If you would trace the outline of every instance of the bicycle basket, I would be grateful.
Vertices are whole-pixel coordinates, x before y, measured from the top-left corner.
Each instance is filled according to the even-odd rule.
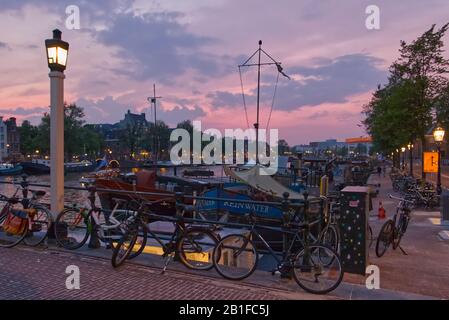
[[[15,235],[22,234],[27,224],[27,217],[28,217],[27,213],[20,210],[11,210],[8,214],[8,215],[4,222],[3,227],[3,231],[7,233]]]

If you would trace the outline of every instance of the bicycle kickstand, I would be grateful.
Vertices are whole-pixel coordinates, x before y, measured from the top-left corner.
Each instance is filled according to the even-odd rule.
[[[169,264],[172,257],[170,256],[172,255],[167,255],[164,265],[163,270],[162,269],[161,274],[164,274],[167,268],[168,264]]]
[[[401,250],[404,255],[408,255],[406,251],[400,246],[399,247],[400,251]]]

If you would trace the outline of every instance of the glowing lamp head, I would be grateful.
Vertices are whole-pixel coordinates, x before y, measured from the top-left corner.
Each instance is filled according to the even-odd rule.
[[[444,139],[445,134],[445,130],[441,127],[437,127],[433,132],[433,134],[435,142],[439,143],[443,141]]]
[[[403,146],[401,149],[402,152],[405,152],[406,150],[405,146],[404,148]]]
[[[53,32],[53,38],[45,40],[46,49],[47,55],[47,59],[48,65],[51,71],[58,71],[63,72],[66,68],[68,55],[69,45],[67,42],[61,40],[61,36],[62,32],[56,28]]]

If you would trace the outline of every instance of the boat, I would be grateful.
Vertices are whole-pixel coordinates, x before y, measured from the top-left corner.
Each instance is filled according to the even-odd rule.
[[[50,174],[51,162],[49,159],[35,159],[25,162],[21,162],[20,164],[22,167],[24,172],[27,174],[33,175]],[[65,173],[72,172],[86,172],[91,171],[95,169],[95,165],[92,162],[85,160],[78,162],[68,162],[64,163],[64,169]]]
[[[23,168],[21,165],[5,164],[0,164],[0,175],[6,176],[17,175],[21,173],[22,173]]]

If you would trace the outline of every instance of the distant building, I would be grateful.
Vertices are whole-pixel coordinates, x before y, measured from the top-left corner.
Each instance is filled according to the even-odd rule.
[[[0,161],[3,162],[8,156],[7,143],[8,145],[7,138],[7,126],[5,122],[4,123],[3,118],[4,117],[0,116]]]
[[[119,128],[126,128],[126,126],[130,125],[135,126],[133,125],[138,125],[142,127],[147,127],[148,123],[146,119],[145,113],[137,114],[131,113],[129,109],[128,111],[125,115],[125,118],[118,123]]]
[[[10,160],[16,160],[20,159],[21,155],[20,150],[20,133],[17,126],[16,119],[15,117],[12,117],[5,121],[5,122],[7,129],[7,153]]]

